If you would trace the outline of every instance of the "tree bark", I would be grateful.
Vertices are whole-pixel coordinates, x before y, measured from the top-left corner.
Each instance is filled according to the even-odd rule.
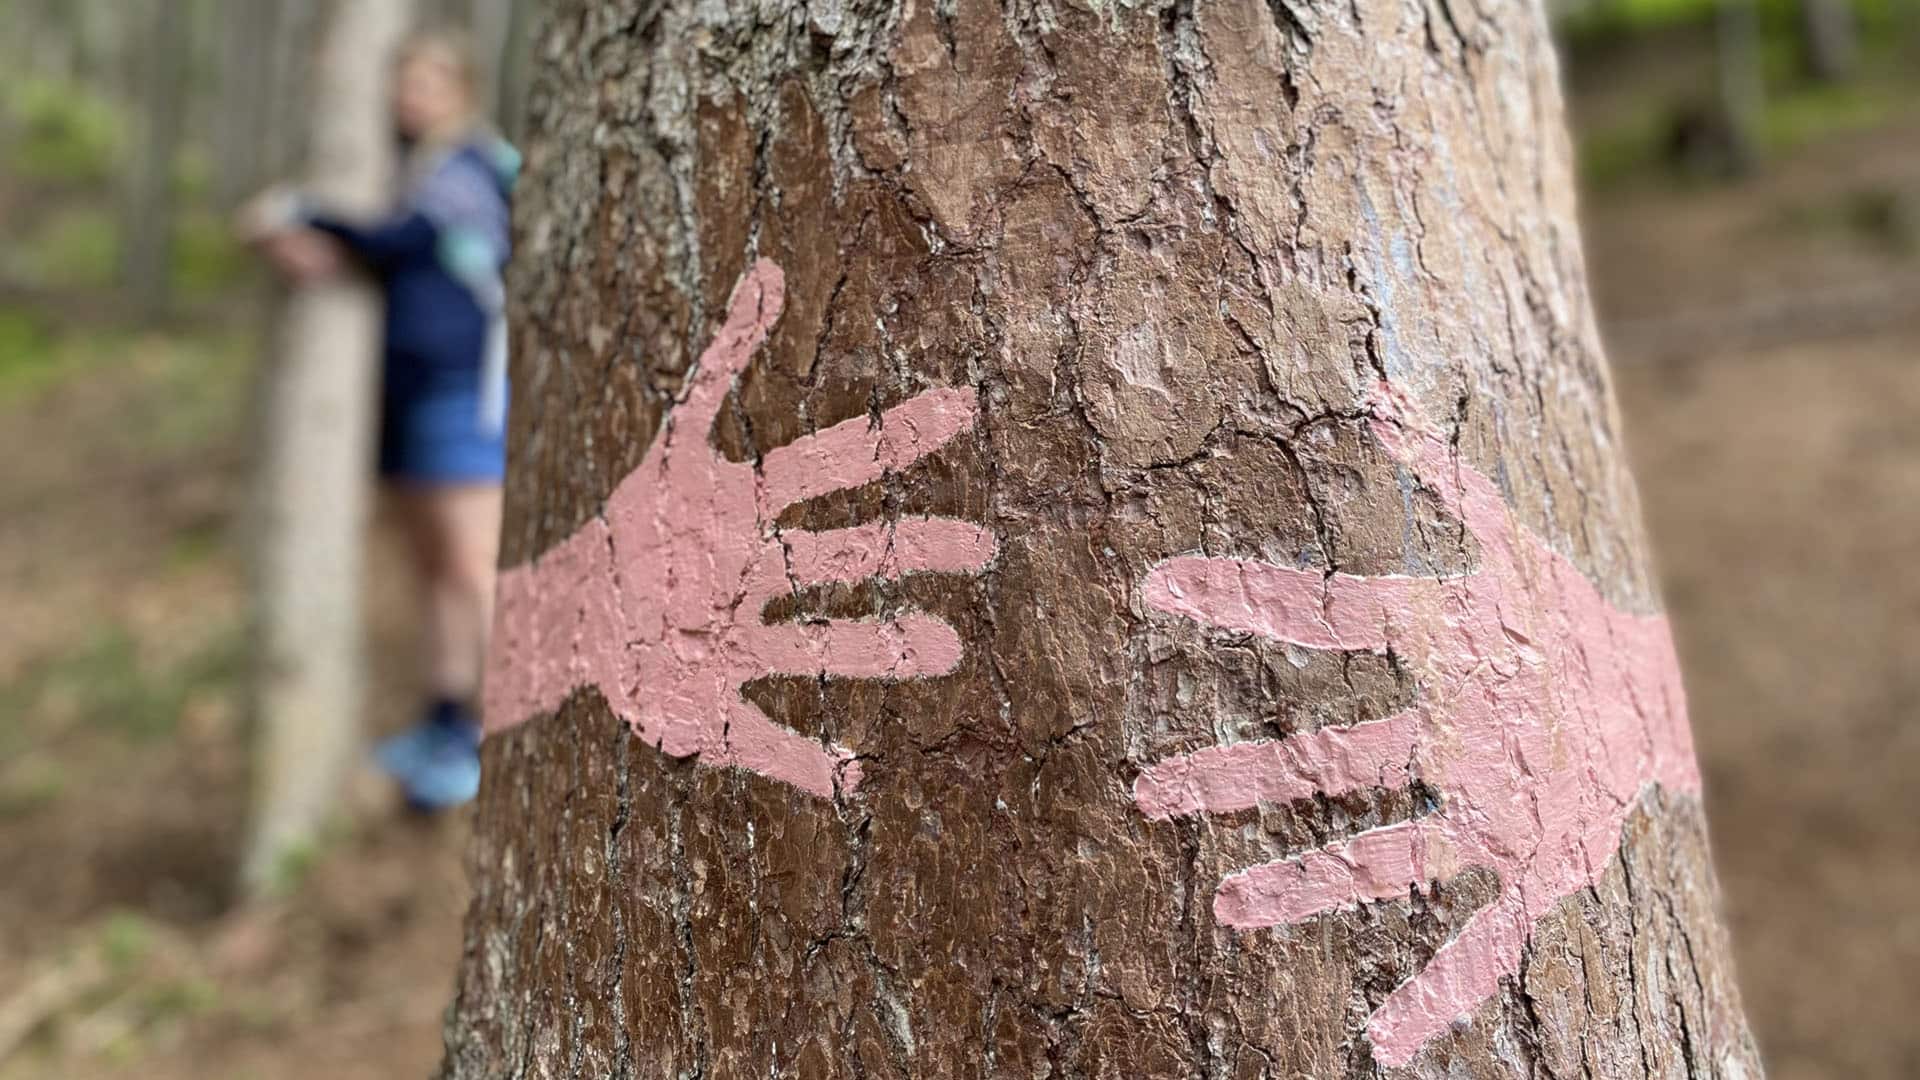
[[[242,866],[243,885],[254,892],[276,885],[286,864],[315,841],[333,807],[338,784],[360,746],[360,583],[374,409],[372,388],[380,312],[378,295],[367,281],[344,278],[296,289],[279,315],[276,356],[268,378],[260,460],[261,506],[256,544],[257,645],[254,819]],[[389,54],[409,26],[409,5],[391,0],[333,0],[314,66],[307,190],[330,205],[370,212],[381,203],[391,170],[385,90]]]
[[[551,4],[539,49],[513,287],[516,358],[504,564],[464,959],[444,1076],[1747,1076],[1759,1071],[1730,976],[1682,703],[1586,290],[1555,69],[1537,4],[1076,3],[614,4]]]

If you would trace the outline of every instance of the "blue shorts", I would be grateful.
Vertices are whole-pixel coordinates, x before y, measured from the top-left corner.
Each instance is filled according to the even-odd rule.
[[[504,475],[505,453],[504,425],[489,425],[483,416],[479,380],[476,376],[469,385],[400,387],[389,384],[383,397],[378,463],[381,476],[391,481],[428,486],[502,482]]]

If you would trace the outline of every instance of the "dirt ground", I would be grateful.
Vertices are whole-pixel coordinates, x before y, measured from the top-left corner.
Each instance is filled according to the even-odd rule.
[[[1920,315],[1920,260],[1900,237],[1900,193],[1920,190],[1920,126],[1822,141],[1740,188],[1633,187],[1589,200],[1589,258],[1614,351],[1621,398],[1688,676],[1718,855],[1748,1006],[1776,1078],[1920,1076],[1920,903],[1920,820],[1905,782],[1920,757],[1920,668],[1908,636],[1920,612]],[[244,497],[243,430],[230,422],[210,436],[166,436],[180,375],[162,342],[134,341],[128,358],[0,403],[0,742],[0,1079],[424,1077],[438,1058],[438,1020],[450,987],[463,900],[462,822],[411,822],[363,783],[347,823],[282,900],[243,920],[224,915],[246,784],[235,673],[244,638],[242,573],[234,558]],[[378,682],[372,727],[401,719],[410,635],[393,548],[382,543],[372,590]]]
[[[1913,636],[1920,600],[1920,304],[1911,237],[1889,236],[1879,216],[1846,210],[1920,197],[1920,129],[1867,132],[1812,148],[1745,190],[1594,199],[1589,209],[1589,256],[1612,345],[1617,387],[1682,655],[1709,801],[1709,817],[1748,1009],[1774,1078],[1920,1077],[1920,903],[1920,821],[1908,783],[1920,756],[1920,658]]]

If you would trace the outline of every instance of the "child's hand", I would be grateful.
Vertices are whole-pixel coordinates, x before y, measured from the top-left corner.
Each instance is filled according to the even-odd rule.
[[[323,233],[303,227],[293,227],[266,234],[256,244],[280,273],[296,283],[312,283],[338,274],[347,261],[337,241]]]
[[[275,237],[300,226],[300,200],[297,193],[285,185],[276,185],[261,192],[246,202],[236,214],[234,224],[236,233],[240,239],[249,244],[264,246]]]

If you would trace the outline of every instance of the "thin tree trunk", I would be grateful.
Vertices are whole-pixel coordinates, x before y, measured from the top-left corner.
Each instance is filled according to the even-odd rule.
[[[361,698],[359,592],[373,413],[372,384],[379,316],[378,298],[367,281],[341,280],[295,290],[281,314],[261,452],[262,510],[258,539],[259,650],[254,817],[242,871],[245,887],[255,891],[274,885],[283,867],[314,841],[332,807],[340,778],[359,747]],[[408,26],[408,5],[391,0],[333,0],[314,67],[307,188],[329,204],[370,211],[384,193],[391,166],[385,94],[387,55]]]
[[[465,952],[444,1076],[1191,1077],[1757,1075],[1729,970],[1677,668],[1657,602],[1586,290],[1554,64],[1537,4],[1202,4],[663,3],[645,11],[578,0],[550,5],[536,81],[515,280],[516,360],[508,519]]]
[[[1734,172],[1747,172],[1758,166],[1762,153],[1765,92],[1757,13],[1754,0],[1719,0],[1716,10],[1717,53],[1716,57],[1721,106],[1728,133],[1730,163]]]
[[[267,179],[265,146],[272,118],[275,45],[278,35],[279,0],[225,0],[221,7],[222,29],[219,81],[220,95],[215,107],[215,176],[219,199],[230,207],[259,189]]]
[[[139,151],[131,171],[124,203],[121,261],[121,280],[136,311],[144,318],[153,318],[165,309],[169,295],[174,207],[173,163],[185,128],[191,36],[190,5],[183,0],[151,0],[149,47],[143,50],[144,78]]]
[[[1852,76],[1858,54],[1858,33],[1855,15],[1849,0],[1801,0],[1799,7],[1801,21],[1804,56],[1808,74],[1822,82],[1838,82]]]
[[[467,20],[477,56],[483,64],[485,77],[483,107],[485,116],[497,116],[501,97],[501,62],[506,52],[512,19],[513,0],[469,0]]]
[[[500,130],[510,141],[518,143],[524,135],[526,105],[532,63],[531,46],[536,7],[541,0],[511,0],[507,7],[507,22],[492,81],[496,89],[493,115]]]
[[[325,18],[333,0],[276,0],[276,29],[273,39],[265,120],[266,130],[262,139],[263,175],[270,177],[282,176],[299,167],[308,152],[308,136],[315,97],[312,43],[324,32]],[[390,126],[383,116],[380,131],[390,131]]]

